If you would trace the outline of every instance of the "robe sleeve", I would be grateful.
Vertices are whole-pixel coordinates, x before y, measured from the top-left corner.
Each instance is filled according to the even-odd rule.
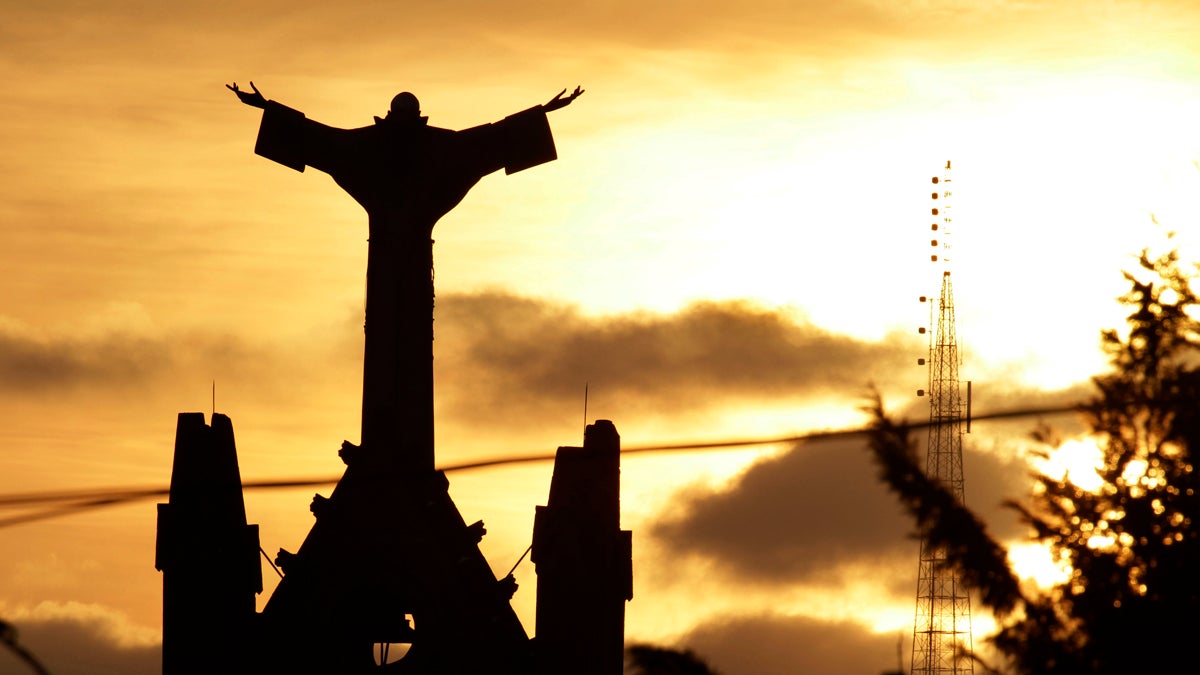
[[[555,145],[545,112],[540,105],[509,116],[496,124],[501,137],[501,159],[507,175],[557,159]]]
[[[306,163],[305,133],[306,117],[302,112],[270,100],[264,109],[255,148],[255,153],[303,173]]]

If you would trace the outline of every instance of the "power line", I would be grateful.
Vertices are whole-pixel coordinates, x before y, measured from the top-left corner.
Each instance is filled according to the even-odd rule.
[[[87,490],[53,491],[0,495],[0,509],[25,509],[42,505],[53,507],[0,519],[0,528],[66,516],[107,506],[112,506],[169,495],[169,487],[143,487],[139,488],[102,488]],[[836,430],[816,431],[786,436],[671,443],[628,447],[622,449],[622,455],[647,454],[669,452],[699,452],[848,438],[867,434],[869,427]],[[465,461],[441,466],[440,471],[455,472],[548,461],[554,460],[555,452],[539,452]],[[1015,409],[973,416],[974,421],[988,421],[1063,414],[1083,410],[1079,404]],[[252,480],[242,482],[242,490],[279,489],[331,485],[340,481],[340,476],[331,477]],[[905,425],[911,429],[929,428],[932,422],[915,422]]]

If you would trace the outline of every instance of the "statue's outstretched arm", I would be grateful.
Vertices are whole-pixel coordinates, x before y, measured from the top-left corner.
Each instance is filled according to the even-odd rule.
[[[241,91],[236,83],[226,85],[227,88],[234,92],[242,103],[259,108],[265,108],[267,101],[251,81],[250,84],[253,93]]]
[[[560,109],[567,106],[575,99],[581,95],[585,91],[578,85],[573,92],[568,96],[564,97],[566,93],[566,89],[563,90],[553,98],[541,107],[545,112],[549,112]]]

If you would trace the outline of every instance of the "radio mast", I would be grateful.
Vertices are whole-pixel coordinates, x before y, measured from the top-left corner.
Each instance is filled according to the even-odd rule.
[[[920,390],[917,395],[929,395],[930,413],[925,473],[945,485],[961,503],[965,497],[962,467],[962,448],[964,425],[969,429],[970,383],[964,405],[959,377],[960,355],[957,345],[951,271],[952,190],[951,163],[947,161],[942,178],[933,177],[931,245],[935,251],[930,260],[942,270],[940,294],[934,329],[930,337],[928,363],[928,391]],[[973,674],[973,663],[967,655],[972,648],[970,600],[960,574],[946,565],[946,551],[923,538],[920,548],[911,673],[917,675]],[[933,309],[931,305],[929,321],[933,324]],[[918,365],[924,365],[927,360],[919,358]]]

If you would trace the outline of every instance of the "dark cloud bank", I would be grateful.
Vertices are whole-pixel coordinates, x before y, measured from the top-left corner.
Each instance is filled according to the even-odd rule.
[[[779,310],[736,301],[695,303],[673,314],[634,313],[594,317],[583,315],[575,307],[500,293],[438,297],[437,349],[439,377],[454,383],[452,406],[509,414],[564,404],[572,411],[577,407],[585,382],[595,391],[665,413],[702,409],[718,404],[824,396],[860,396],[870,382],[889,382],[912,375],[915,358],[925,348],[915,339],[895,333],[876,343],[833,333]]]
[[[871,383],[885,392],[910,392],[924,384],[924,371],[915,364],[928,346],[914,335],[891,333],[878,340],[865,340],[828,331],[791,312],[742,301],[700,302],[673,313],[634,312],[591,317],[572,305],[500,292],[440,295],[437,300],[434,350],[439,412],[463,428],[528,429],[542,423],[577,418],[586,384],[597,415],[616,420],[675,418],[760,406],[771,408],[815,402],[858,407]],[[219,380],[223,385],[274,397],[300,391],[315,392],[334,385],[340,393],[361,380],[362,308],[347,311],[343,320],[313,328],[306,335],[285,337],[241,334],[231,330],[143,332],[131,330],[94,334],[39,334],[0,326],[0,396],[51,396],[65,392],[107,395],[118,389],[156,390],[180,382]],[[976,382],[976,410],[1063,403],[1081,392],[1029,392]],[[900,412],[919,420],[924,400],[913,398],[912,407]]]
[[[874,675],[895,667],[897,636],[874,634],[861,625],[851,622],[834,622],[796,616],[761,615],[707,623],[691,631],[685,639],[690,648],[713,667],[725,675],[844,675],[849,674]]]
[[[118,331],[86,337],[73,335],[37,336],[0,328],[0,392],[39,393],[91,387],[104,388],[145,385],[177,375],[183,369],[204,364],[220,364],[234,369],[259,371],[255,364],[275,360],[267,349],[249,344],[231,335],[189,333],[163,336],[154,336]]]
[[[111,622],[101,615],[64,616],[22,620],[16,624],[18,642],[34,656],[48,671],[57,675],[156,675],[161,673],[161,644],[123,645],[114,637]],[[29,673],[34,672],[8,649],[0,649],[0,673]]]
[[[916,542],[910,537],[912,522],[902,512],[895,497],[881,484],[862,440],[851,440],[802,444],[785,453],[754,464],[727,487],[683,491],[675,508],[652,527],[651,534],[678,554],[701,556],[738,579],[764,584],[827,583],[842,565],[887,565],[895,562],[915,568]],[[985,517],[998,537],[1018,537],[1024,533],[1008,510],[1000,508],[1002,499],[1026,495],[1029,487],[1028,466],[1019,460],[1005,461],[990,453],[964,452],[964,466],[968,503]]]
[[[452,409],[470,410],[472,415],[510,416],[562,403],[574,411],[586,382],[595,390],[670,412],[701,408],[729,402],[839,394],[859,396],[870,381],[889,382],[900,372],[909,380],[922,345],[910,336],[891,335],[876,343],[829,332],[780,310],[734,301],[697,303],[672,314],[630,313],[591,317],[573,306],[503,293],[444,294],[437,299],[435,352],[439,392]],[[143,334],[124,331],[89,337],[70,335],[38,336],[0,328],[0,389],[31,391],[141,384],[170,379],[183,369],[221,366],[226,370],[247,372],[255,378],[286,377],[289,370],[353,369],[361,353],[361,313],[356,310],[335,335],[322,334],[303,344],[267,344],[232,332]]]

